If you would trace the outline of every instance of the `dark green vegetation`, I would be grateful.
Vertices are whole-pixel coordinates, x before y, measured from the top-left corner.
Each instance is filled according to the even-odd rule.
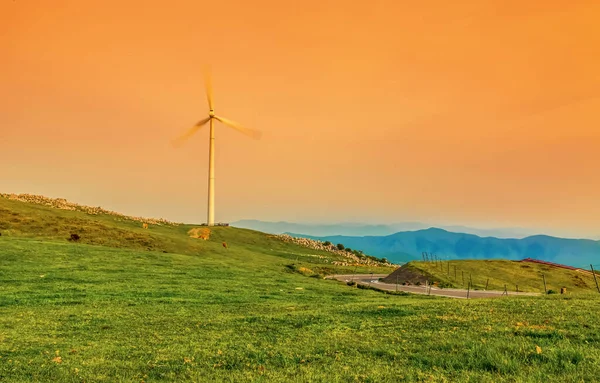
[[[406,264],[401,268],[402,272],[411,278],[412,274],[423,276],[425,280],[437,282],[441,287],[458,288],[466,289],[470,281],[472,289],[481,290],[486,289],[503,291],[506,285],[507,291],[512,292],[518,288],[519,291],[544,293],[544,277],[546,282],[546,289],[560,292],[561,287],[566,287],[568,293],[588,293],[597,292],[592,272],[578,271],[529,262],[498,260],[460,260],[456,261],[429,262],[413,261]],[[390,282],[396,278],[392,274]],[[398,282],[403,283],[402,276]],[[600,275],[596,275],[598,279],[600,283]]]
[[[221,381],[344,382],[348,381],[393,382],[411,381],[468,382],[567,382],[594,381],[600,368],[600,302],[596,294],[468,301],[420,296],[398,296],[349,287],[338,282],[308,277],[305,269],[335,268],[309,250],[276,241],[261,233],[231,228],[217,228],[208,241],[189,239],[186,227],[152,227],[144,231],[139,223],[21,204],[0,199],[0,222],[5,225],[0,242],[0,382],[94,382]],[[83,243],[68,242],[66,237],[77,228]]]
[[[432,252],[442,259],[499,259],[520,260],[526,258],[542,259],[548,261],[589,269],[589,264],[600,264],[600,241],[584,239],[567,239],[541,235],[532,236],[521,239],[502,239],[491,237],[480,237],[475,235],[450,232],[441,229],[431,228],[426,230],[400,232],[386,236],[334,236],[320,237],[292,234],[295,236],[343,244],[348,247],[360,249],[369,254],[379,257],[385,257],[395,263],[413,260],[420,260],[423,252]]]

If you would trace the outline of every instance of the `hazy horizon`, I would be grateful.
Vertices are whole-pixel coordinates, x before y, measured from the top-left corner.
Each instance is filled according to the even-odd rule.
[[[585,239],[600,240],[600,236],[597,232],[581,233],[571,232],[564,230],[554,230],[546,228],[495,226],[488,226],[475,223],[445,222],[407,221],[393,220],[383,221],[353,221],[333,220],[312,221],[308,220],[300,221],[296,221],[283,219],[271,220],[262,220],[258,218],[243,218],[235,220],[218,222],[234,223],[246,221],[254,221],[262,223],[271,223],[275,224],[279,223],[312,226],[383,226],[388,227],[408,225],[418,225],[422,226],[421,228],[403,229],[396,231],[408,231],[421,230],[429,228],[441,228],[452,232],[452,228],[456,228],[455,232],[463,232],[483,236],[487,235],[502,238],[522,238],[534,235],[548,235],[558,237],[576,239]],[[142,216],[150,218],[163,218],[175,222],[179,222],[189,224],[197,224],[205,222],[202,219],[195,221],[180,220],[167,216],[141,214],[134,211],[126,211],[117,209],[110,205],[99,205],[95,203],[84,203],[80,200],[74,200],[61,196],[53,196],[37,193],[15,192],[0,190],[0,193],[11,194],[22,194],[41,195],[48,198],[65,198],[71,202],[83,205],[92,206],[99,206],[105,209],[132,216]],[[509,232],[519,233],[519,235],[512,236],[506,235],[495,235],[494,232],[504,233]],[[486,235],[478,232],[491,232]],[[393,230],[390,234],[395,233]]]

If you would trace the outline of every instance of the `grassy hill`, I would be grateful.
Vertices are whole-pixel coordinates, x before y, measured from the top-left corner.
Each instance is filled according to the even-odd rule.
[[[1,382],[188,382],[243,382],[247,381],[292,382],[435,382],[594,381],[600,362],[600,327],[598,294],[467,301],[423,296],[387,295],[374,291],[351,288],[338,282],[308,277],[300,269],[336,268],[312,251],[254,231],[231,228],[214,228],[208,241],[190,238],[186,232],[194,226],[162,224],[143,229],[140,222],[108,214],[92,215],[79,211],[65,211],[0,198],[0,378]],[[73,231],[82,235],[79,243],[65,240]]]
[[[498,290],[502,291],[506,288],[509,293],[515,291],[534,292],[545,293],[544,278],[546,282],[546,289],[558,293],[562,287],[566,287],[568,292],[577,294],[597,291],[593,277],[590,272],[566,269],[537,263],[502,260],[460,260],[456,261],[429,262],[413,261],[404,265],[398,279],[399,283],[408,282],[413,284],[417,281],[425,281],[436,282],[442,287],[466,289],[470,282],[472,290]],[[386,282],[395,283],[397,277],[393,274],[387,278]],[[600,275],[596,277],[600,280]]]
[[[447,260],[458,259],[501,259],[518,260],[526,258],[542,259],[548,261],[565,264],[577,267],[587,267],[591,264],[600,264],[600,241],[585,239],[569,239],[540,235],[532,236],[520,239],[505,239],[490,237],[480,237],[472,234],[456,233],[434,228],[424,230],[401,232],[386,236],[332,236],[320,237],[297,235],[304,237],[343,244],[354,249],[359,249],[378,257],[385,257],[393,262],[405,262],[413,260],[420,260],[422,252],[433,252],[443,259]]]
[[[211,227],[209,240],[191,238],[187,233],[193,229],[203,229],[200,225],[179,224],[166,221],[124,216],[110,212],[89,214],[86,206],[78,210],[66,210],[36,203],[29,203],[0,197],[0,233],[5,237],[31,238],[62,242],[67,242],[72,233],[81,236],[77,243],[152,252],[173,253],[202,256],[208,254],[227,252],[222,254],[257,252],[261,254],[273,255],[283,258],[282,262],[288,265],[293,264],[299,268],[306,264],[321,273],[348,272],[355,269],[364,272],[386,273],[394,270],[389,267],[380,267],[376,265],[352,267],[334,266],[333,262],[347,261],[345,257],[326,251],[309,249],[290,243],[283,242],[274,236],[252,230],[229,227]],[[148,230],[143,228],[143,222],[149,222]],[[51,204],[55,201],[48,199],[46,203]],[[227,249],[223,248],[223,243],[227,244]]]

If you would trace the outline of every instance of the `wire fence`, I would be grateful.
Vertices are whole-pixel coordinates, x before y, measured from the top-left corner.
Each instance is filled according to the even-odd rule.
[[[488,273],[480,273],[468,268],[461,268],[461,262],[466,260],[451,260],[443,259],[434,253],[422,252],[422,261],[429,266],[425,271],[429,271],[431,267],[440,280],[432,283],[442,288],[459,286],[467,291],[467,298],[471,290],[487,290],[491,287],[496,290],[502,290],[507,296],[509,292],[520,292],[531,291],[532,283],[532,278],[522,279],[516,276],[509,281],[499,283],[499,278]],[[523,267],[528,267],[527,263],[533,263],[548,267],[556,267],[582,273],[572,276],[572,283],[576,288],[595,290],[600,294],[600,264],[589,264],[578,267],[534,259],[527,258],[518,262],[523,262]],[[560,289],[560,293],[566,293],[567,286],[546,274],[541,270],[539,277],[539,282],[534,285],[543,286],[543,294],[558,293],[548,286]],[[428,280],[427,284],[431,287],[432,281]],[[440,274],[445,278],[439,278]]]

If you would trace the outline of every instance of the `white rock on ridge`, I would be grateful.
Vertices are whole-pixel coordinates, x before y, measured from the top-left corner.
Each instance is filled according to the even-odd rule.
[[[176,226],[180,224],[171,222],[161,218],[159,219],[130,216],[107,210],[100,207],[91,207],[69,202],[65,199],[61,198],[50,198],[38,195],[24,194],[8,194],[0,193],[0,197],[23,202],[47,206],[58,209],[84,212],[91,215],[105,214],[114,216],[121,219],[130,220],[144,223],[160,225],[169,225]]]
[[[348,259],[348,262],[333,261],[331,264],[347,266],[353,264],[375,265],[398,266],[388,263],[379,262],[368,258],[361,258],[350,252],[338,249],[335,245],[325,245],[325,242],[310,239],[293,237],[287,234],[279,234],[270,236],[289,243],[294,243],[301,246],[312,249],[326,251],[341,256]]]

